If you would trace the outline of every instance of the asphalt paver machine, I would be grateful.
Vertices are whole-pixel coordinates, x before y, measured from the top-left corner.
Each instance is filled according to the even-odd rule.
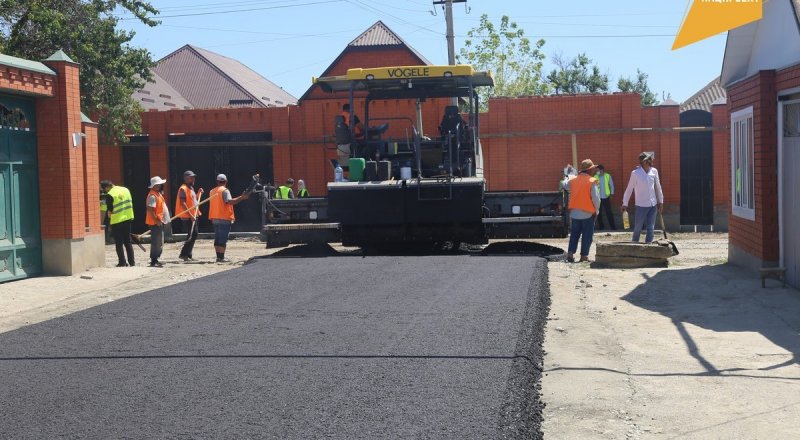
[[[405,244],[486,244],[490,238],[525,238],[566,235],[566,225],[561,192],[534,192],[522,191],[488,192],[483,168],[484,155],[481,147],[478,88],[494,86],[491,73],[475,71],[470,65],[406,66],[347,70],[347,75],[315,78],[314,82],[325,92],[347,94],[351,113],[335,116],[336,143],[340,159],[331,164],[349,172],[331,174],[346,177],[327,184],[328,198],[274,202],[265,205],[267,220],[263,232],[269,246],[339,240],[346,246],[377,247]],[[445,103],[442,119],[438,127],[423,127],[422,103],[436,99]],[[389,100],[407,103],[408,114],[384,114],[387,110],[403,107],[385,105]],[[358,119],[356,101],[363,102],[363,120]]]

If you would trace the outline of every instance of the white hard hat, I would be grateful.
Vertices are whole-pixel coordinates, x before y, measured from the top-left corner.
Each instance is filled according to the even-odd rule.
[[[216,178],[216,181],[223,181],[227,182],[227,178],[225,174],[218,174]]]
[[[148,187],[152,189],[155,185],[166,183],[166,180],[158,176],[155,176],[150,179],[150,184],[151,185]]]

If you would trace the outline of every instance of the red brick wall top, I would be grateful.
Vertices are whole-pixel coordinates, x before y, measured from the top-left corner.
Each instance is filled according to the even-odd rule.
[[[15,93],[22,93],[35,96],[54,96],[54,76],[43,73],[2,65],[0,65],[0,92]]]

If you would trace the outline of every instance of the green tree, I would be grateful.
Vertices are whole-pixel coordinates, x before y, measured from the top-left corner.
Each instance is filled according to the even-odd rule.
[[[470,30],[457,58],[457,62],[469,64],[479,70],[488,70],[492,72],[495,83],[494,88],[480,88],[479,93],[482,110],[486,110],[489,96],[513,96],[540,95],[549,93],[549,86],[542,78],[542,69],[545,56],[541,49],[546,42],[541,39],[533,43],[526,37],[523,30],[507,16],[502,17],[499,26],[495,26],[489,19],[487,14],[483,14],[477,27]]]
[[[647,82],[648,75],[637,68],[637,73],[634,79],[622,77],[618,80],[617,87],[621,92],[632,93],[638,93],[641,97],[641,103],[645,106],[650,106],[657,105],[659,102],[656,97],[656,96],[650,89]]]
[[[140,106],[131,97],[134,91],[141,88],[152,76],[150,70],[153,62],[149,51],[128,45],[135,33],[117,29],[118,19],[114,12],[128,11],[146,25],[154,26],[159,23],[147,17],[159,12],[146,1],[140,0],[0,0],[0,52],[10,55],[35,60],[45,59],[58,49],[64,50],[70,57],[81,65],[81,110],[99,122],[101,136],[105,142],[124,142],[127,134],[140,131]]]
[[[566,59],[560,54],[556,54],[553,58],[553,63],[557,67],[548,74],[547,79],[555,94],[573,94],[606,92],[609,88],[609,79],[607,74],[602,74],[599,67],[595,64],[592,64],[592,60],[582,53],[571,59]]]

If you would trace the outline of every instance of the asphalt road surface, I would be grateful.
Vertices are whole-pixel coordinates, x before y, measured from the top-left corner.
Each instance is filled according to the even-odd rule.
[[[532,256],[441,255],[262,259],[238,269],[146,293],[0,335],[0,438],[274,438],[278,439],[479,438],[540,438],[541,409],[538,394],[543,324],[549,304],[546,263]]]

